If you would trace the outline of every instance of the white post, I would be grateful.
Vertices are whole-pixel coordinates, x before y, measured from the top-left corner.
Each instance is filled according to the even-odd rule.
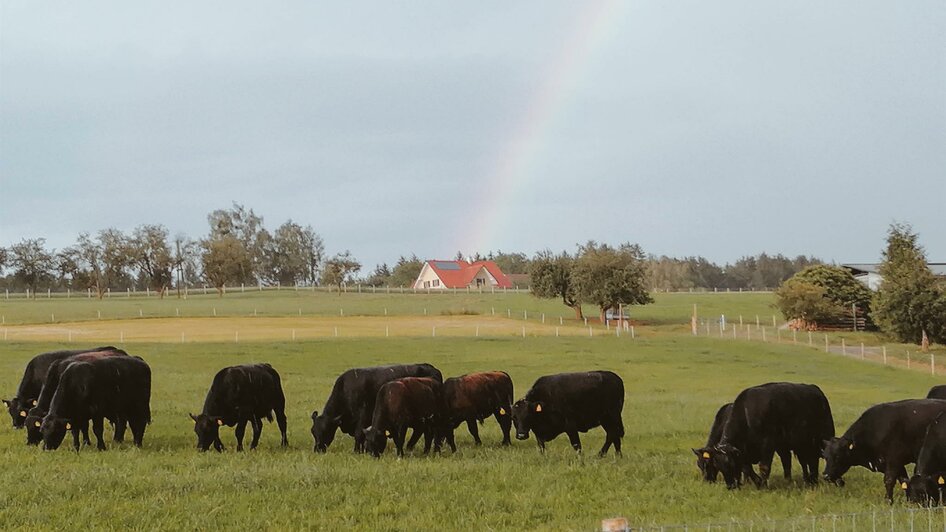
[[[793,344],[797,344],[797,330],[793,329],[792,333],[793,335]]]
[[[813,346],[813,338],[812,333],[809,329],[808,334],[808,344],[810,347]]]
[[[931,375],[935,375],[935,355],[931,353],[931,360],[930,365],[931,371]]]
[[[742,327],[743,325],[743,317],[741,314],[739,317],[739,326]]]
[[[51,314],[51,322],[55,322],[55,319],[54,314]]]
[[[525,326],[523,326],[522,329],[522,337],[524,338],[526,337],[526,333]]]
[[[386,307],[384,309],[384,316],[387,316],[388,315],[388,311]]]
[[[478,337],[479,335],[479,325],[477,325],[475,329],[475,337]]]
[[[634,339],[635,337],[635,330],[634,326],[631,326],[630,329],[631,334],[631,338]]]
[[[292,341],[295,341],[296,339],[296,333],[295,329],[292,329],[291,331],[291,335]]]
[[[584,324],[587,328],[588,324],[588,320],[587,317],[584,317]]]
[[[845,340],[842,336],[841,342],[841,346],[842,354],[844,355],[848,354],[846,352],[846,345]]]
[[[491,307],[491,315],[494,316],[495,316],[495,307]]]
[[[436,326],[433,326],[432,329],[432,337],[436,337]]]
[[[344,317],[344,312],[342,308],[340,308],[340,316]],[[426,308],[425,310],[425,315],[426,313]]]
[[[235,331],[235,343],[238,343],[239,341],[239,336],[238,331]]]
[[[559,337],[559,327],[555,327],[555,336],[558,337]]]
[[[762,327],[764,328],[761,328],[762,336],[762,341],[765,342],[766,342],[766,328]]]
[[[507,318],[511,318],[511,310],[507,308]]]
[[[825,352],[829,352],[829,342],[827,334],[824,335],[825,347]]]
[[[524,311],[524,320],[528,320],[528,316],[527,311]]]
[[[338,337],[338,326],[334,327],[334,336],[337,337]]]
[[[589,333],[589,337],[592,337],[593,335],[593,330],[590,326],[588,329]]]
[[[123,344],[124,342],[124,334],[122,330],[120,333],[120,343]]]
[[[563,325],[563,318],[564,317],[560,316],[560,325]]]
[[[385,337],[389,337],[389,326],[386,325],[385,330]]]
[[[772,315],[772,319],[773,327],[777,327],[776,318],[776,316],[774,315]]]
[[[216,317],[217,315],[216,309],[217,308],[213,307],[213,316]]]
[[[860,350],[861,358],[864,359],[865,359],[865,347],[863,342],[861,342],[860,346]]]
[[[185,337],[184,332],[181,332],[181,343],[183,344],[185,341]]]
[[[883,357],[883,362],[885,366],[887,363],[887,350],[885,344],[882,349]]]
[[[756,315],[756,321],[757,331],[760,327],[760,324],[759,315]]]
[[[545,313],[542,313],[541,316],[541,323],[544,324],[545,324]]]
[[[139,317],[143,317],[143,310],[139,308]]]
[[[176,316],[179,317],[180,315],[179,308],[176,308]]]
[[[257,310],[255,307],[254,310],[253,316],[256,317],[257,315]]]
[[[732,336],[734,340],[737,339],[737,329],[735,326],[731,327],[732,335]]]

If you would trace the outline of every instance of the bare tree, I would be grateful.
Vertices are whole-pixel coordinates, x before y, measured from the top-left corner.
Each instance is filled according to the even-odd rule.
[[[163,225],[141,225],[135,229],[132,236],[128,241],[128,257],[146,280],[149,285],[162,299],[172,280],[173,257],[168,242],[168,231]]]

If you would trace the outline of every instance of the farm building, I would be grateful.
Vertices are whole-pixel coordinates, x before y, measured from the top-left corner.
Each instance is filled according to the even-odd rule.
[[[880,264],[870,263],[852,263],[840,265],[852,273],[854,277],[863,283],[872,290],[876,291],[879,287],[883,280],[879,272]],[[946,263],[928,263],[928,266],[934,275],[941,278],[946,278]]]
[[[425,262],[413,286],[416,289],[445,289],[468,288],[512,288],[512,284],[508,278],[493,261],[478,261],[470,263],[462,260],[449,261],[441,260],[430,260]]]

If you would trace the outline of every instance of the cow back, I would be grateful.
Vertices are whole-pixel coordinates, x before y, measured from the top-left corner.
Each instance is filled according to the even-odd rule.
[[[928,393],[926,397],[928,399],[946,399],[946,385],[936,385],[931,388]]]
[[[946,400],[934,399],[910,399],[875,405],[867,409],[849,428],[843,436],[854,443],[860,456],[875,462],[879,459],[901,463],[911,463],[917,459],[930,423],[946,410]]]
[[[526,400],[532,402],[541,402],[547,405],[545,419],[554,419],[563,429],[583,431],[599,425],[602,419],[615,415],[620,416],[624,402],[624,381],[615,373],[608,371],[592,371],[577,373],[567,373],[545,376],[538,379],[526,394]]]
[[[707,440],[706,447],[712,447],[719,443],[722,438],[723,431],[725,424],[728,420],[732,412],[733,407],[733,403],[728,403],[719,408],[716,414]]]
[[[466,374],[459,377],[449,378],[443,382],[443,402],[445,410],[445,414],[460,419],[466,419],[471,417],[486,418],[499,408],[504,407],[509,408],[513,400],[514,393],[512,380],[507,373],[499,371]]]
[[[251,412],[264,417],[271,418],[271,411],[275,408],[283,408],[285,401],[279,374],[268,364],[254,364],[227,367],[218,371],[205,399],[203,414],[230,418],[240,411]]]
[[[946,470],[946,417],[942,412],[928,425],[920,451],[917,458],[915,472],[916,475],[927,475]]]

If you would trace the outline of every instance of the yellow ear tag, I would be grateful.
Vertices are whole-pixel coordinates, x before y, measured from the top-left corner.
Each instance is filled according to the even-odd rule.
[[[506,410],[505,412],[504,408],[500,408],[499,410],[499,414],[501,415],[505,415],[506,414]]]
[[[32,406],[37,406],[38,403],[37,400],[33,400],[32,402]]]
[[[72,426],[71,423],[67,423],[65,427],[67,431],[68,430],[71,430]]]
[[[704,452],[703,451],[702,456],[705,459],[709,459],[711,458],[710,453],[706,452]]]
[[[390,432],[386,430],[385,432],[385,436],[388,437],[390,436]]]
[[[217,422],[218,426],[222,426],[223,424],[223,423],[222,419],[218,419]]]
[[[902,482],[901,487],[902,489],[906,490],[908,486],[907,483],[908,482]]]
[[[853,450],[854,446],[854,445],[852,442],[849,446],[849,450]]]
[[[946,484],[946,480],[943,476],[939,476],[937,480],[938,485],[942,485]]]
[[[39,421],[35,421],[34,424],[35,427],[37,428],[41,427],[41,422]]]
[[[19,412],[20,417],[27,417],[27,412],[24,410],[23,410]]]
[[[542,412],[542,408],[540,404],[537,404],[535,410],[535,412]]]

